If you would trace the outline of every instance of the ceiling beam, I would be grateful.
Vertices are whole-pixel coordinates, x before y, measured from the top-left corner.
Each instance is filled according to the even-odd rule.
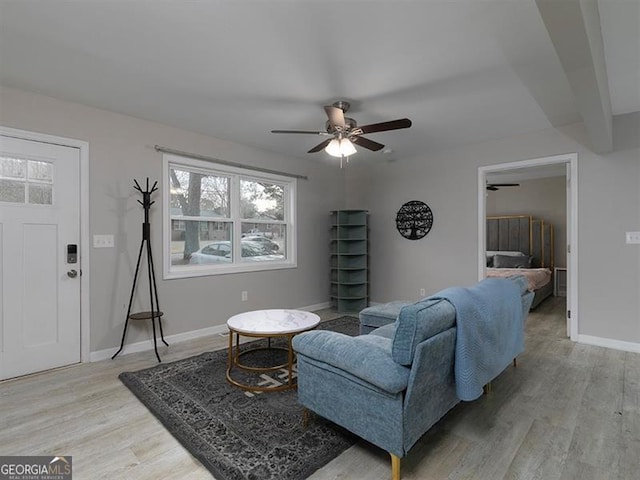
[[[605,153],[613,150],[612,119],[611,103],[604,54],[597,0],[535,0],[540,13],[573,92],[578,109],[584,122],[595,153]]]

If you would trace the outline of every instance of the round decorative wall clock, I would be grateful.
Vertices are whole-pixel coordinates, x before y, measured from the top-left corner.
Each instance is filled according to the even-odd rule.
[[[429,206],[423,202],[419,201],[409,201],[402,206],[397,213],[396,218],[396,225],[397,229],[402,236],[411,240],[417,240],[422,238],[428,234],[431,229],[433,222],[433,214]]]

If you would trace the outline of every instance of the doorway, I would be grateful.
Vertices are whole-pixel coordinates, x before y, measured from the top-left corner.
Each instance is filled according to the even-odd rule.
[[[88,277],[83,270],[88,271],[87,191],[86,187],[87,143],[0,127],[0,243],[2,272],[0,278],[0,379],[11,378],[89,360],[88,300]]]
[[[578,276],[577,253],[578,249],[577,234],[577,173],[577,155],[575,153],[486,166],[478,168],[478,280],[485,278],[486,259],[485,255],[486,247],[486,224],[487,208],[486,195],[487,177],[494,178],[498,176],[512,180],[519,175],[525,175],[525,172],[543,169],[552,169],[563,168],[566,183],[566,244],[562,247],[566,249],[566,299],[567,303],[566,322],[566,329],[567,335],[572,341],[577,341],[578,333],[578,321],[577,286]]]

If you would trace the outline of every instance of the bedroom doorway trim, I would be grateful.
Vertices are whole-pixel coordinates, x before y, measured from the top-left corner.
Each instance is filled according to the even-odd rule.
[[[80,363],[91,362],[90,347],[90,249],[89,214],[89,143],[85,141],[41,133],[7,127],[0,125],[0,135],[25,140],[77,148],[80,156],[80,170],[79,174],[80,188],[80,249],[82,268],[80,275]]]
[[[579,323],[578,300],[578,166],[578,157],[577,153],[564,154],[478,167],[478,280],[484,279],[486,264],[485,260],[486,240],[486,178],[488,174],[512,170],[564,164],[566,168],[567,196],[567,208],[566,212],[567,224],[567,310],[571,314],[567,316],[567,336],[573,341],[578,341]]]

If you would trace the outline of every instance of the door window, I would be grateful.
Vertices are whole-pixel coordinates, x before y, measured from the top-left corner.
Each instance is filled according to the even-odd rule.
[[[51,205],[53,196],[53,166],[51,162],[6,156],[0,156],[0,202],[40,205]]]

